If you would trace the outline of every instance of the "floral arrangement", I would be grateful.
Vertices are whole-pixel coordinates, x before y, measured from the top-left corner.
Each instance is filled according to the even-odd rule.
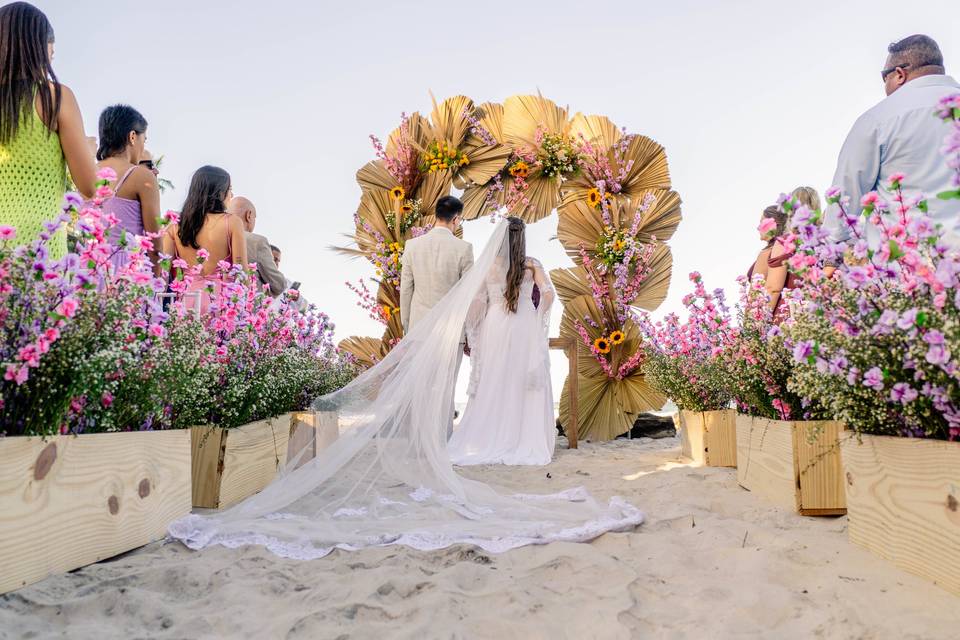
[[[233,426],[235,420],[257,414],[273,415],[307,405],[305,401],[344,381],[351,371],[332,349],[329,320],[320,313],[299,314],[288,304],[278,312],[269,310],[269,298],[259,287],[245,286],[251,276],[236,266],[238,282],[231,286],[228,303],[218,301],[204,317],[188,310],[181,299],[165,306],[166,282],[155,277],[148,255],[158,234],[124,238],[123,248],[109,244],[107,229],[117,221],[99,208],[112,194],[108,185],[116,176],[106,169],[98,174],[97,196],[89,203],[69,193],[64,213],[33,244],[17,245],[15,228],[0,226],[0,358],[4,373],[0,403],[0,435],[26,435],[176,428],[209,423]],[[48,257],[46,243],[63,223],[76,219],[77,251],[56,262]],[[179,276],[169,284],[172,291],[184,291],[192,275],[165,257],[164,268],[175,267]],[[256,365],[256,375],[271,379],[269,390],[243,386]],[[177,221],[172,211],[161,219],[161,226]]]
[[[731,341],[724,353],[724,367],[727,371],[729,391],[741,413],[752,416],[781,420],[801,420],[819,418],[820,414],[814,404],[804,400],[790,389],[789,382],[794,372],[793,362],[782,328],[775,323],[763,277],[758,275],[751,280],[740,277],[741,293],[737,309],[738,324],[733,333]]]
[[[568,137],[560,134],[548,133],[542,128],[538,128],[536,137],[537,147],[537,160],[541,174],[551,178],[559,177],[564,178],[571,176],[579,171],[581,162],[580,152]]]
[[[722,410],[730,406],[731,397],[726,355],[734,343],[737,332],[721,288],[707,293],[701,274],[693,272],[689,277],[694,286],[694,292],[684,297],[683,303],[688,312],[688,318],[682,322],[677,314],[668,314],[662,322],[652,323],[647,315],[641,316],[639,325],[645,340],[643,371],[650,383],[674,401],[679,408],[694,411]]]
[[[431,142],[425,152],[421,164],[421,171],[425,173],[431,173],[449,169],[455,172],[462,167],[469,165],[470,161],[466,154],[442,140]]]
[[[854,240],[852,245],[833,243],[821,226],[822,213],[801,207],[793,213],[790,239],[797,250],[790,267],[805,278],[802,294],[793,296],[793,321],[785,327],[792,348],[795,370],[790,389],[821,404],[835,417],[857,431],[878,434],[960,440],[960,361],[960,257],[941,240],[942,230],[929,218],[927,201],[922,195],[910,197],[903,192],[904,175],[892,174],[881,191],[867,193],[859,204],[859,215],[852,213],[850,200],[834,188],[827,192],[827,202],[835,207]],[[955,173],[953,185],[960,187],[960,95],[952,95],[939,102],[936,114],[951,124],[942,152]],[[880,238],[875,243],[866,236],[867,223],[877,230]],[[960,190],[948,190],[937,195],[942,199],[960,198]],[[839,264],[831,278],[820,265],[824,264]]]

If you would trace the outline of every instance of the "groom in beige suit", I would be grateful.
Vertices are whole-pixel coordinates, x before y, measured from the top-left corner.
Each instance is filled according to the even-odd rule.
[[[400,308],[402,324],[405,334],[441,300],[473,264],[473,249],[471,244],[458,238],[454,234],[459,226],[463,206],[460,200],[452,196],[446,196],[439,200],[436,207],[436,223],[433,229],[421,237],[409,240],[405,245],[401,265]]]
[[[423,236],[409,240],[405,245],[401,265],[400,309],[402,326],[406,333],[436,305],[457,283],[474,262],[472,245],[454,235],[459,226],[463,203],[454,196],[445,196],[438,201],[436,208],[436,222],[434,228]],[[447,439],[451,436],[455,414],[452,395],[448,413],[450,420],[447,429]],[[460,348],[456,368],[458,372],[464,349]]]

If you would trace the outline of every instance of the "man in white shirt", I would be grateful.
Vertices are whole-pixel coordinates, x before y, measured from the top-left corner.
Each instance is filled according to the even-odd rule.
[[[945,74],[943,57],[936,42],[926,35],[913,35],[889,45],[886,63],[881,73],[887,97],[860,117],[853,126],[841,150],[833,182],[850,199],[847,213],[856,216],[862,208],[860,201],[867,192],[881,189],[892,173],[904,173],[903,190],[907,197],[923,194],[927,198],[930,217],[943,228],[945,241],[955,249],[960,249],[960,238],[957,227],[960,216],[960,200],[939,200],[935,195],[951,188],[952,173],[939,151],[949,130],[948,125],[932,114],[941,97],[960,92],[960,84]],[[832,205],[826,212],[825,225],[836,242],[851,242],[850,228],[842,219],[837,205]],[[867,223],[867,242],[874,247],[879,237],[877,230]]]

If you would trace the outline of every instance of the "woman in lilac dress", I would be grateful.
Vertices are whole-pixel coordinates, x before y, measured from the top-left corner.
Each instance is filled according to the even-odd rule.
[[[104,202],[102,211],[115,217],[117,222],[109,229],[111,243],[119,247],[134,245],[134,236],[142,236],[147,232],[156,232],[159,228],[160,202],[157,178],[149,168],[139,165],[146,139],[147,121],[138,111],[128,105],[115,105],[104,109],[99,120],[99,147],[97,153],[98,169],[111,168],[118,177],[111,186],[115,195]],[[118,269],[130,260],[127,251],[121,248],[111,260]],[[156,265],[156,251],[150,251],[150,259]]]

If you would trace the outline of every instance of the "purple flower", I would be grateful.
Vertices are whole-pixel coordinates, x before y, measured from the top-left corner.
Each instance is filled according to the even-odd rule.
[[[770,340],[783,334],[779,326],[773,325],[768,331],[766,335],[766,340]]]
[[[859,369],[856,367],[852,367],[849,372],[847,376],[847,381],[849,385],[853,386],[857,384],[859,376]]]
[[[936,365],[945,365],[949,362],[951,354],[949,350],[942,345],[937,345],[935,344],[930,346],[924,358],[931,364]]]
[[[802,341],[797,344],[793,351],[793,355],[796,361],[801,362],[807,362],[814,352],[814,345],[813,341],[807,340],[806,341]]]
[[[901,314],[900,318],[897,322],[897,327],[905,331],[911,329],[915,325],[918,312],[917,308],[911,308]]]
[[[879,367],[873,367],[864,374],[863,381],[863,385],[878,391],[882,391],[884,387],[883,374]]]
[[[918,392],[906,383],[901,382],[894,384],[890,392],[890,397],[892,401],[901,403],[905,405],[915,400],[918,396]]]

